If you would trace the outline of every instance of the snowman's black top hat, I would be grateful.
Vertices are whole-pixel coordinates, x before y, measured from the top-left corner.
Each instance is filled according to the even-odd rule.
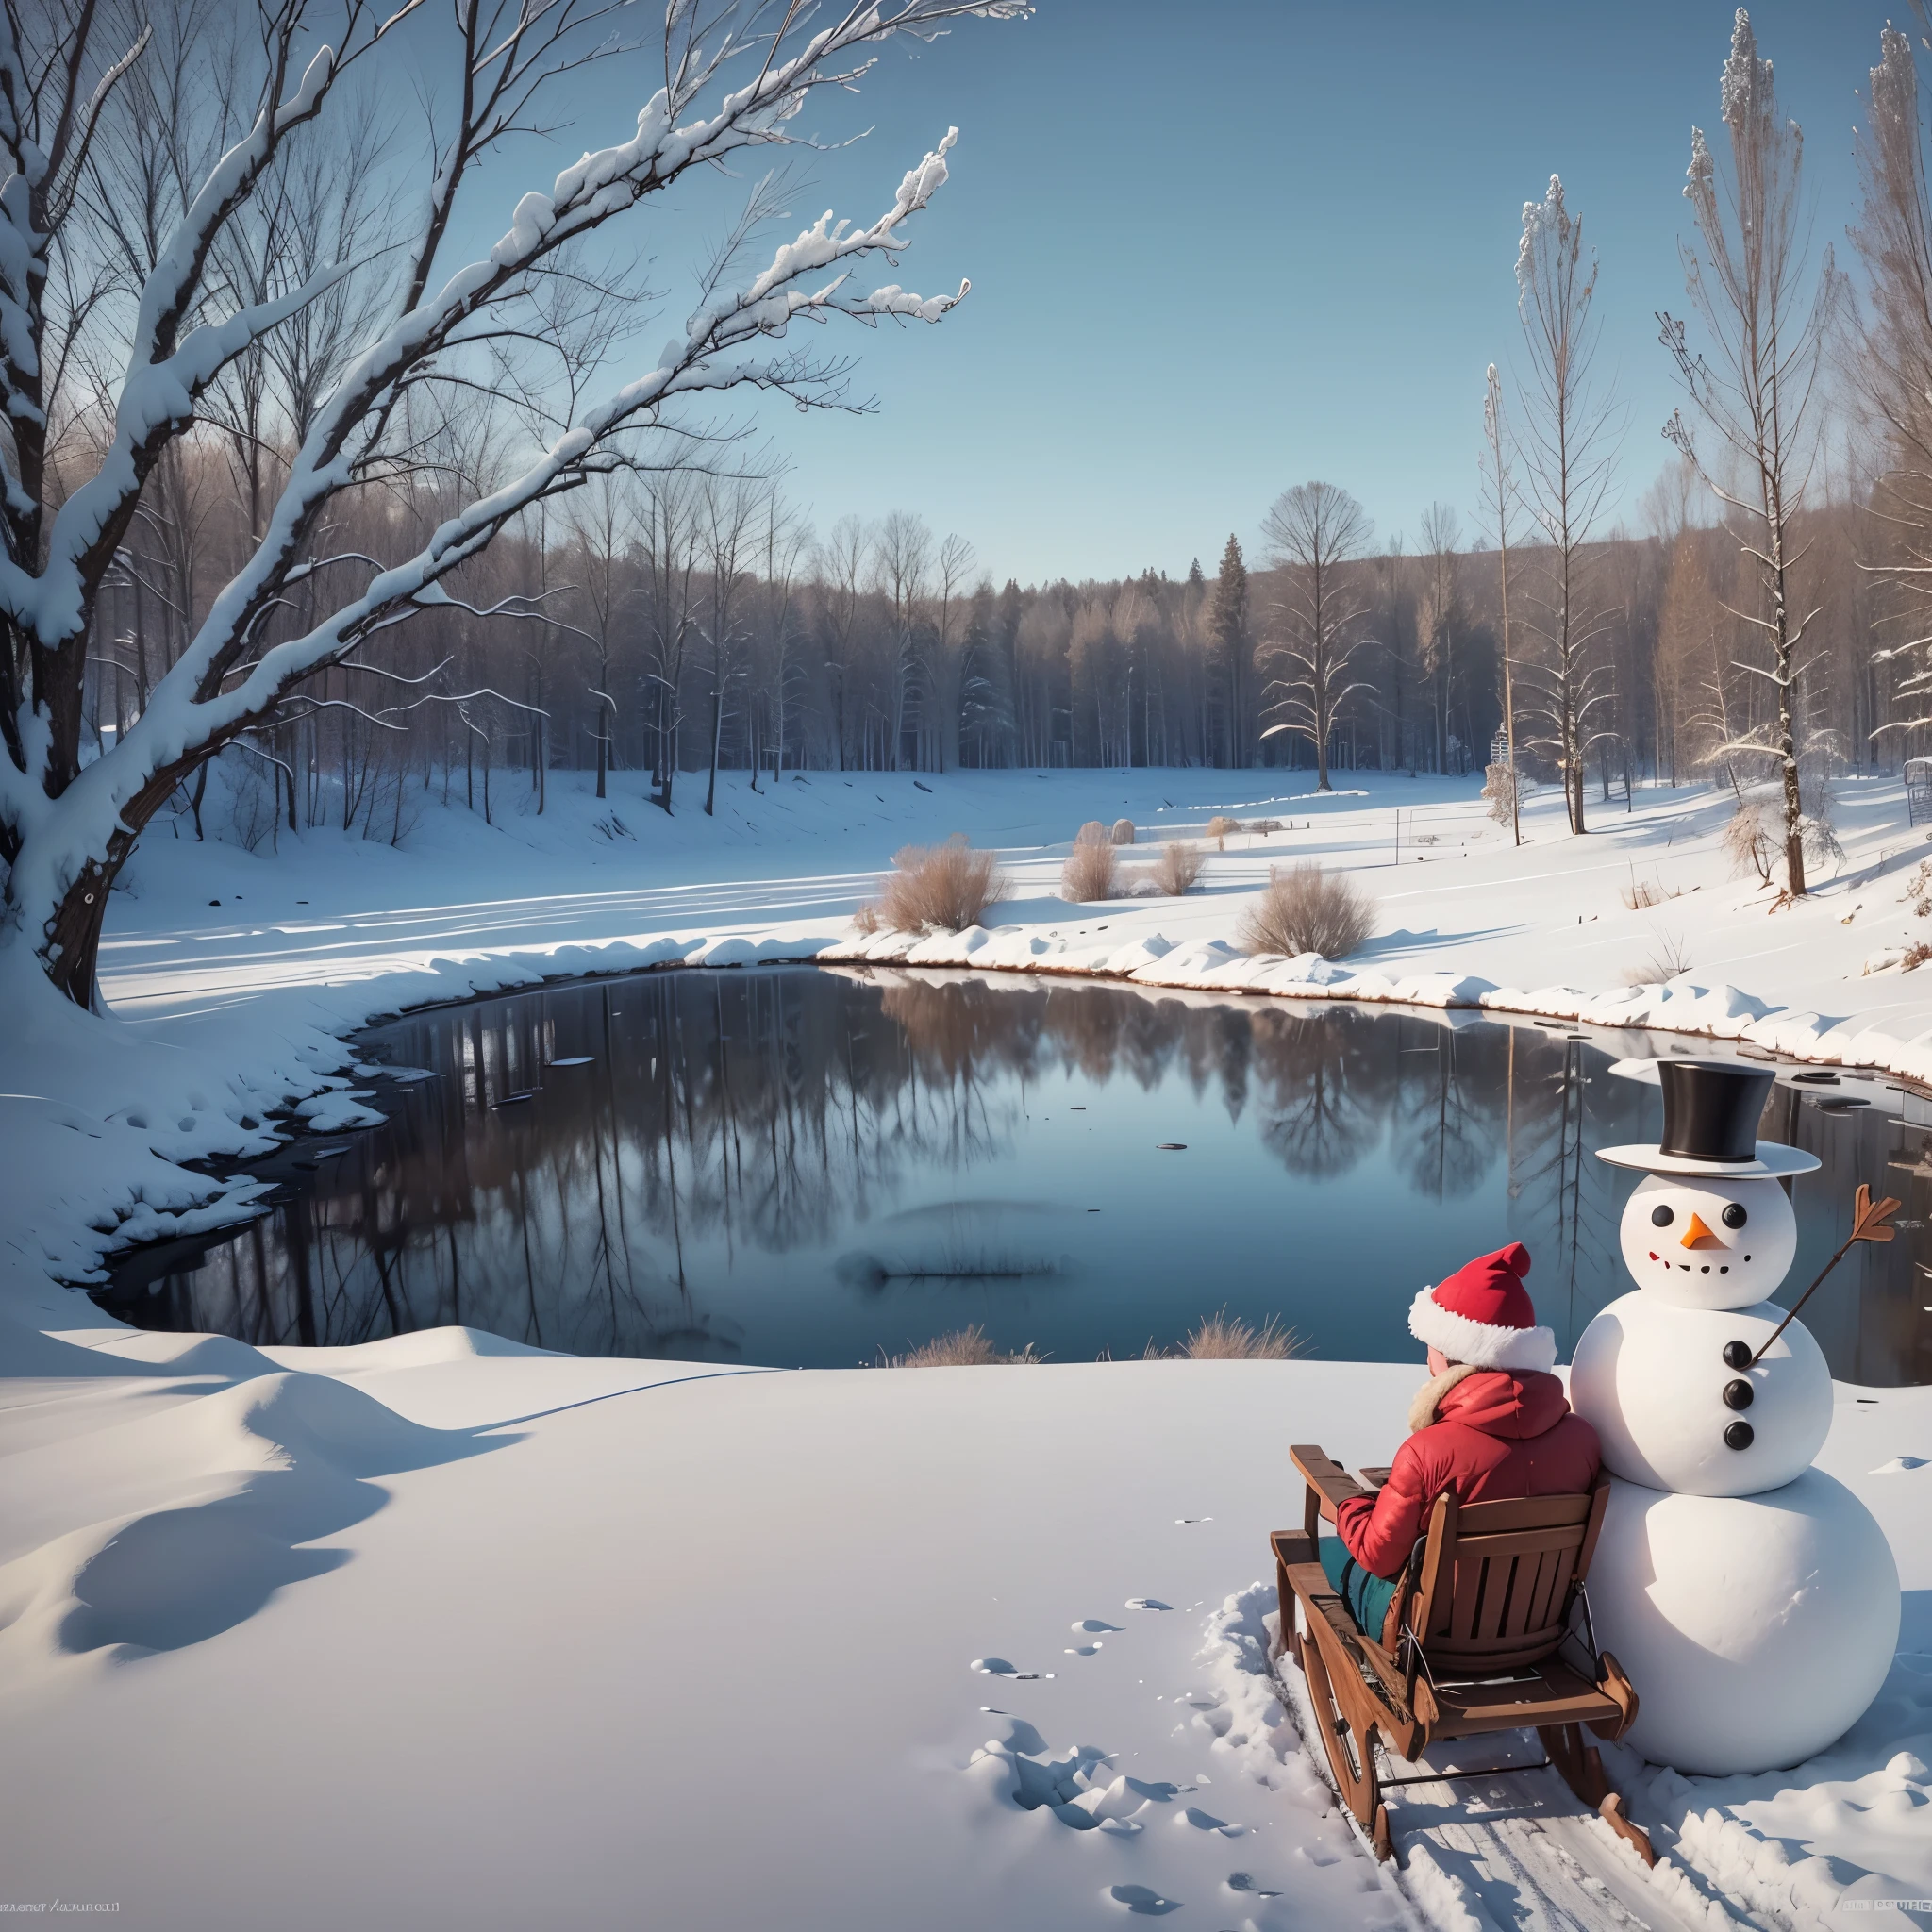
[[[1756,1178],[1807,1173],[1821,1165],[1816,1157],[1789,1145],[1757,1140],[1756,1129],[1775,1076],[1769,1068],[1731,1062],[1664,1058],[1654,1063],[1663,1097],[1664,1122],[1659,1143],[1624,1145],[1598,1150],[1598,1158],[1612,1165],[1663,1174]]]

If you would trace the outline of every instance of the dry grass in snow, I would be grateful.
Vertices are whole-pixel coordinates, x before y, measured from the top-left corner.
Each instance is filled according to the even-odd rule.
[[[882,878],[878,899],[861,909],[857,921],[862,931],[890,930],[907,932],[960,931],[978,924],[987,908],[1008,896],[1011,884],[991,852],[972,849],[961,833],[939,847],[906,846],[893,856],[894,871]]]
[[[1001,1352],[977,1324],[939,1337],[900,1356],[890,1358],[889,1365],[895,1368],[915,1368],[940,1366],[1008,1365],[1039,1364],[1043,1358],[1036,1353],[1031,1343],[1018,1353]]]
[[[1121,816],[1115,821],[1111,829],[1111,842],[1117,846],[1132,846],[1136,842],[1137,829],[1132,820]]]
[[[1200,1322],[1186,1337],[1172,1356],[1176,1358],[1211,1359],[1280,1360],[1294,1358],[1303,1352],[1304,1344],[1295,1330],[1282,1325],[1278,1317],[1271,1315],[1259,1327],[1239,1318],[1231,1318],[1225,1308]],[[1149,1347],[1150,1358],[1161,1353]]]
[[[1690,971],[1693,963],[1691,953],[1687,939],[1682,935],[1660,930],[1656,936],[1654,950],[1648,958],[1624,974],[1626,983],[1635,985],[1662,984]]]
[[[1271,867],[1269,886],[1241,918],[1237,940],[1250,954],[1279,954],[1291,958],[1312,952],[1330,959],[1339,959],[1359,947],[1374,932],[1376,915],[1374,902],[1346,875],[1325,874],[1318,864],[1308,863],[1283,868]]]

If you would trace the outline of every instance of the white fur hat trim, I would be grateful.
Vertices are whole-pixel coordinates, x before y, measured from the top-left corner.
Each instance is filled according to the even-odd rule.
[[[1453,1360],[1479,1367],[1549,1373],[1557,1359],[1555,1333],[1549,1327],[1514,1328],[1479,1323],[1441,1306],[1434,1298],[1433,1288],[1424,1288],[1412,1301],[1407,1324],[1411,1334]]]

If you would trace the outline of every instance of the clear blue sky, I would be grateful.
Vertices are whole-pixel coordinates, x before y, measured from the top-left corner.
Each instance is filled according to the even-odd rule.
[[[862,357],[856,383],[880,408],[857,420],[766,407],[758,419],[795,464],[792,487],[819,523],[907,508],[970,539],[990,574],[1028,581],[1212,565],[1230,529],[1248,541],[1278,491],[1319,475],[1360,496],[1383,538],[1415,535],[1424,508],[1439,498],[1475,511],[1484,369],[1518,345],[1513,270],[1522,205],[1558,172],[1601,260],[1602,368],[1630,406],[1621,470],[1628,512],[1667,455],[1657,428],[1675,402],[1652,311],[1683,305],[1676,240],[1690,228],[1681,191],[1693,121],[1712,130],[1733,9],[1717,0],[1367,6],[1349,0],[1045,0],[1027,23],[969,22],[933,46],[890,46],[861,96],[817,96],[802,125],[828,139],[874,128],[855,149],[815,158],[789,204],[803,219],[825,206],[871,219],[903,172],[951,124],[961,129],[952,180],[917,228],[900,276],[923,293],[973,277],[971,299],[939,327],[841,332]],[[1904,0],[1775,0],[1752,10],[1786,110],[1805,126],[1817,248],[1839,247],[1857,208],[1852,136],[1880,26]],[[596,71],[563,150],[623,137],[627,89],[613,65]],[[658,279],[674,286],[697,251],[682,222],[665,228]],[[720,218],[735,190],[721,182],[706,198]]]

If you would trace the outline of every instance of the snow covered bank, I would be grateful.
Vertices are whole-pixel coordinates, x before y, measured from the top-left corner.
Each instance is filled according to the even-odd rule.
[[[0,1706],[6,1709],[9,1897],[118,1900],[122,1923],[151,1927],[537,1926],[584,1920],[681,1927],[1074,1927],[1172,1907],[1180,1925],[1318,1928],[1415,1924],[1628,1924],[1560,1861],[1579,1855],[1651,1924],[1724,1924],[1711,1900],[1764,1924],[1817,1924],[1837,1906],[1932,1890],[1924,1829],[1932,1735],[1932,1467],[1888,1471],[1932,1437],[1932,1391],[1843,1391],[1825,1462],[1882,1515],[1912,1592],[1906,1652],[1872,1717],[1820,1764],[1761,1780],[1636,1779],[1637,1809],[1667,1850],[1657,1880],[1629,1866],[1549,1774],[1485,1787],[1453,1819],[1439,1788],[1407,1794],[1408,1870],[1376,1869],[1330,1801],[1269,1678],[1265,1534],[1300,1508],[1283,1444],[1319,1439],[1353,1463],[1387,1455],[1418,1372],[1403,1365],[1168,1362],[1005,1369],[789,1373],[533,1356],[456,1329],[341,1351],[255,1351],[228,1341],[129,1334],[99,1323],[58,1336],[13,1327],[0,1437],[14,1497],[0,1548]]]
[[[1926,841],[1906,824],[1902,790],[1891,781],[1844,782],[1839,818],[1846,859],[1801,906],[1774,911],[1767,890],[1734,878],[1720,843],[1732,801],[1710,791],[1639,791],[1633,811],[1601,810],[1588,838],[1570,838],[1555,797],[1531,806],[1521,849],[1485,815],[1472,781],[1370,776],[1328,798],[1309,795],[1305,774],[1155,772],[791,774],[754,792],[742,774],[723,779],[717,818],[691,808],[669,820],[641,800],[637,774],[616,774],[608,799],[558,774],[544,815],[513,806],[491,827],[473,813],[426,806],[401,850],[314,832],[272,852],[151,835],[114,904],[101,959],[112,1026],[90,1026],[34,984],[0,990],[0,1136],[25,1152],[0,1171],[0,1244],[69,1279],[84,1279],[109,1244],[184,1228],[182,1213],[239,1211],[171,1162],[252,1155],[280,1106],[330,1132],[365,1120],[344,1036],[379,1014],[565,975],[785,959],[867,960],[1122,977],[1141,986],[1535,1014],[1585,1025],[1680,1031],[1932,1081],[1932,979],[1882,963],[1927,931],[1909,889]],[[850,919],[898,845],[958,832],[1001,851],[1017,889],[984,928],[940,938],[857,937]],[[1347,963],[1247,958],[1231,946],[1241,910],[1273,864],[1310,858],[1351,874],[1378,905],[1379,933]],[[1081,822],[1130,816],[1144,846],[1202,834],[1214,815],[1281,821],[1282,830],[1208,847],[1202,887],[1186,897],[1071,906],[1058,896],[1059,867]],[[77,1163],[68,1134],[99,1135]],[[49,1108],[82,1124],[48,1128]]]

